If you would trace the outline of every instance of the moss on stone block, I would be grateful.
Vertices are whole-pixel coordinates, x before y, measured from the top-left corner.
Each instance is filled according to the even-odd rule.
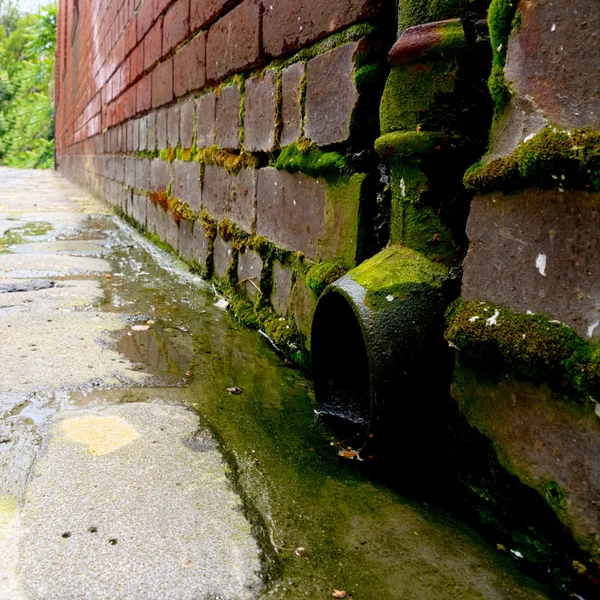
[[[536,187],[544,189],[575,189],[593,192],[600,191],[600,132],[587,129],[576,129],[566,131],[551,127],[547,127],[519,146],[511,155],[494,159],[487,163],[474,165],[465,173],[464,184],[469,190],[479,194],[496,191],[511,192],[530,187]]]
[[[570,391],[574,402],[584,403],[591,397],[600,398],[600,348],[591,346],[567,326],[541,315],[518,314],[484,301],[475,300],[468,302],[457,301],[447,312],[447,328],[445,334],[446,339],[461,352],[490,371],[502,372],[508,370],[535,383],[547,383],[559,389]]]
[[[342,175],[348,171],[347,157],[337,152],[324,152],[320,150],[316,144],[312,144],[305,141],[300,141],[289,145],[283,148],[275,164],[275,168],[292,173],[301,172],[314,177],[323,177],[325,178]]]
[[[319,254],[324,257],[335,257],[347,265],[352,266],[356,264],[360,250],[363,246],[363,239],[368,234],[366,230],[369,224],[362,221],[362,210],[371,193],[370,180],[367,174],[361,173],[356,173],[349,177],[330,177],[326,179],[325,233],[318,241]]]
[[[349,270],[342,261],[335,261],[316,264],[310,267],[306,275],[306,282],[309,288],[319,297],[327,286],[334,281],[345,274]]]

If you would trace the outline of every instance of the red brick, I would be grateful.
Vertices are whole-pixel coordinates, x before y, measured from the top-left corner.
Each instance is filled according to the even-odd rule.
[[[228,8],[234,4],[235,4],[235,0],[203,0],[205,1],[192,0],[190,8],[190,20],[191,30],[195,31],[204,27],[213,21]]]
[[[124,109],[123,117],[126,119],[132,117],[136,112],[136,90],[134,86],[127,89],[123,95],[123,111]]]
[[[191,91],[201,89],[206,83],[205,55],[206,49],[206,33],[202,32],[177,52],[174,58],[174,93],[178,97]]]
[[[383,1],[381,0],[297,0],[279,0],[272,2],[266,2],[263,18],[263,44],[265,53],[275,58],[295,51],[303,46],[361,20],[367,19],[377,14]]]
[[[157,65],[152,73],[152,106],[157,107],[170,102],[173,98],[173,63],[172,58],[166,61]]]
[[[155,17],[159,16],[162,12],[172,4],[176,0],[153,0],[154,8],[154,13]],[[195,0],[198,1],[203,1],[201,0]]]
[[[189,22],[190,0],[178,0],[174,5],[170,7],[164,18],[163,25],[163,32],[162,51],[165,55],[182,42],[189,35]]]
[[[135,47],[137,43],[137,29],[136,18],[135,18],[129,22],[125,31],[125,54],[129,54]]]
[[[131,81],[136,81],[142,73],[144,69],[144,64],[143,45],[139,44],[134,50],[130,56],[130,71]]]
[[[137,15],[137,39],[142,40],[143,38],[150,29],[154,20],[154,11],[153,0],[145,0]]]
[[[155,23],[144,39],[143,46],[144,44],[144,69],[147,70],[157,61],[162,57],[162,18]]]
[[[139,81],[136,85],[136,112],[140,112],[149,109],[152,104],[152,78],[151,74],[148,74]]]
[[[260,36],[260,24],[262,7],[259,0],[245,0],[243,3],[228,13],[211,27],[208,34],[206,53],[207,79],[212,81],[219,80],[234,72],[259,64],[261,59]]]

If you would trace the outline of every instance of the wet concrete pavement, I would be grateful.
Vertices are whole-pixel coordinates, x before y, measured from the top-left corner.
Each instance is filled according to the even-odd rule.
[[[447,514],[407,500],[371,480],[336,454],[336,440],[315,417],[309,380],[285,366],[258,333],[244,330],[215,305],[214,291],[176,259],[164,253],[109,213],[105,206],[54,173],[0,169],[0,555],[0,599],[141,599],[330,598],[335,588],[357,599],[546,598],[548,593],[517,572],[514,561]],[[229,395],[229,386],[241,387],[241,395]]]

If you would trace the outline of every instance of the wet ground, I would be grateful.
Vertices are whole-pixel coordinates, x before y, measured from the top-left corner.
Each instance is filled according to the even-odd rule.
[[[359,471],[355,462],[338,458],[336,440],[315,415],[310,381],[284,364],[261,335],[241,328],[218,306],[212,288],[109,213],[105,206],[54,173],[0,169],[0,557],[0,599],[138,599],[331,598],[336,589],[355,599],[542,599],[548,593],[518,572],[515,562],[447,513],[403,498]]]

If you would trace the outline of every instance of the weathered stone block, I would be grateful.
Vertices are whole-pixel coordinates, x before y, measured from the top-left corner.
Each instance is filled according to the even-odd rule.
[[[216,101],[216,143],[219,148],[230,150],[236,150],[240,148],[240,141],[239,137],[240,129],[240,120],[241,94],[238,85],[232,85],[221,89],[220,93]]]
[[[167,114],[167,143],[170,148],[175,148],[179,145],[180,115],[180,106],[177,104],[168,109]]]
[[[179,225],[175,220],[172,213],[165,211],[166,216],[167,214],[166,233],[166,237],[165,241],[171,246],[171,248],[177,251],[179,243]]]
[[[325,218],[326,194],[324,185],[321,181],[302,174],[292,174],[271,168],[259,169],[257,188],[257,232],[278,245],[291,250],[301,250],[307,257],[314,258],[318,257],[318,241],[325,231]]]
[[[158,210],[161,210],[156,204],[151,201],[149,197],[146,197],[146,228],[149,233],[152,234],[156,233],[157,223],[157,218]]]
[[[233,259],[233,250],[231,242],[225,242],[218,234],[214,241],[213,262],[213,271],[215,276],[223,280],[227,275],[227,271]]]
[[[473,199],[467,225],[470,247],[464,263],[462,295],[467,300],[479,299],[491,301],[518,312],[530,311],[554,318],[570,326],[583,338],[600,340],[600,265],[597,258],[600,254],[600,194],[577,191],[541,190],[529,189],[510,196],[494,193]]]
[[[271,151],[275,145],[276,91],[277,73],[273,70],[268,70],[263,77],[251,77],[246,81],[245,92],[244,137],[244,145],[245,149],[252,152],[261,151]]]
[[[138,148],[140,151],[144,151],[148,149],[148,116],[145,116],[138,119],[139,143]]]
[[[203,270],[206,269],[209,246],[209,241],[205,234],[204,229],[199,221],[195,222],[193,231],[192,250],[192,258],[197,264],[201,266]]]
[[[215,144],[215,130],[216,108],[216,95],[213,91],[200,97],[197,103],[197,136],[196,143],[197,147],[202,148],[210,147]]]
[[[143,228],[146,228],[146,222],[147,200],[146,196],[135,193],[134,192],[132,200],[132,212],[131,216],[138,225]]]
[[[320,146],[344,142],[349,138],[352,113],[358,99],[358,95],[354,80],[354,57],[359,43],[348,43],[314,58],[307,63],[306,122],[306,136]]]
[[[151,190],[166,190],[170,182],[169,163],[158,159],[151,160]]]
[[[180,105],[180,142],[183,148],[191,148],[193,144],[194,134],[194,121],[195,103],[193,99],[187,99]]]
[[[156,144],[157,140],[156,135],[156,113],[151,113],[146,116],[147,122],[147,127],[146,134],[147,132],[146,150],[152,151],[156,148]]]
[[[208,81],[216,81],[230,74],[258,64],[260,60],[261,51],[260,42],[260,23],[262,8],[260,0],[245,0],[244,2],[226,14],[209,29],[206,46],[206,68]]]
[[[301,84],[305,71],[305,63],[298,62],[283,70],[282,75],[282,120],[283,124],[281,134],[280,145],[285,146],[295,142],[301,134],[301,120],[302,120],[300,99],[301,93]]]
[[[132,158],[125,158],[125,186],[133,188],[135,185],[135,179],[136,159]]]
[[[249,169],[242,169],[238,175],[232,175],[219,166],[206,165],[204,174],[203,205],[213,217],[219,219],[228,218],[237,224],[248,233],[254,233],[256,220],[256,171]]]
[[[312,322],[317,303],[317,299],[315,295],[308,287],[302,277],[298,277],[293,285],[290,302],[290,312],[294,315],[294,320],[299,331],[305,336],[307,347],[310,350],[311,332]]]
[[[150,161],[146,159],[137,159],[135,165],[135,188],[143,190],[151,190],[151,176]]]
[[[277,260],[273,266],[273,287],[271,295],[271,304],[276,313],[284,317],[288,315],[288,307],[290,300],[293,278],[291,269],[282,265]]]
[[[169,221],[173,221],[172,220],[171,214],[158,205],[155,212],[155,232],[158,237],[163,241],[167,241],[167,232],[169,225]]]
[[[134,119],[132,123],[133,128],[133,132],[132,151],[140,151],[140,119]]]
[[[167,110],[163,109],[155,113],[156,117],[156,137],[157,147],[159,150],[167,148],[168,142],[167,117]]]
[[[520,3],[519,10],[524,27],[515,29],[508,44],[505,77],[517,96],[528,98],[551,122],[568,127],[598,127],[598,116],[600,112],[600,95],[597,90],[600,77],[600,63],[598,59],[597,44],[589,42],[600,34],[600,18],[597,0],[579,0],[576,14],[568,3],[558,3],[551,11],[542,3]]]
[[[263,265],[263,259],[254,251],[247,248],[245,252],[240,252],[238,256],[238,290],[243,291],[254,299],[259,293],[261,276]]]
[[[200,170],[199,164],[195,162],[186,162],[177,160],[173,162],[174,181],[173,186],[172,195],[188,204],[192,210],[199,211],[201,203]]]
[[[600,473],[597,467],[600,456],[600,431],[590,423],[597,420],[592,404],[587,409],[577,406],[572,400],[546,385],[539,386],[505,375],[492,382],[488,382],[464,366],[458,359],[451,392],[470,425],[489,438],[503,465],[529,488],[537,490],[562,522],[572,533],[580,546],[597,558],[600,554],[600,513],[597,509],[597,499],[600,495]]]
[[[193,233],[194,221],[183,219],[179,225],[178,251],[182,257],[188,260],[193,260]]]

